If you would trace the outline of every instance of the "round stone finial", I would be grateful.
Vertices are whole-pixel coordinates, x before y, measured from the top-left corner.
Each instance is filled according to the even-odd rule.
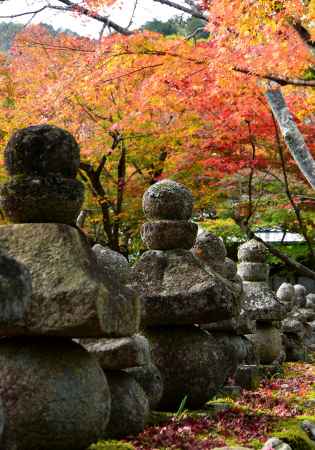
[[[258,262],[262,263],[266,261],[266,259],[268,252],[265,246],[261,243],[254,239],[251,239],[240,246],[238,250],[238,260],[242,262]]]
[[[193,205],[193,197],[191,191],[183,185],[171,180],[166,179],[153,185],[144,193],[143,200],[143,209],[145,214],[148,219],[159,220],[188,220],[191,218]]]
[[[289,283],[283,282],[278,289],[276,293],[277,298],[281,301],[287,303],[293,303],[295,298],[295,291],[293,285]]]
[[[10,175],[30,175],[45,176],[49,173],[55,173],[67,178],[75,178],[80,165],[80,152],[78,144],[72,135],[65,130],[51,125],[39,125],[37,126],[32,126],[19,130],[12,135],[4,151],[5,167]]]
[[[197,236],[195,245],[192,250],[193,254],[199,258],[203,260],[210,265],[217,264],[224,265],[227,252],[223,240],[219,237],[212,233],[207,231],[204,231]]]
[[[0,203],[5,215],[11,222],[20,223],[54,222],[75,225],[76,219],[81,209],[84,198],[84,185],[75,179],[80,163],[80,149],[73,136],[65,130],[51,125],[38,125],[18,130],[12,135],[5,149],[4,155],[6,167],[10,176],[9,180],[0,187]]]

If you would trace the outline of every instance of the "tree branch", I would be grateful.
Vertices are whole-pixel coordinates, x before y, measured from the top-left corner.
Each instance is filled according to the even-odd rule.
[[[291,25],[297,33],[305,45],[311,52],[314,56],[315,54],[315,43],[311,38],[311,36],[307,29],[298,21],[291,24]]]
[[[130,20],[127,26],[127,28],[128,30],[131,26],[132,25],[135,13],[136,10],[138,5],[138,0],[135,0],[133,9]]]
[[[132,32],[122,27],[107,17],[103,16],[84,7],[74,3],[72,1],[68,0],[57,0],[61,3],[69,7],[69,10],[76,11],[83,15],[96,20],[100,22],[104,23],[109,27],[113,29],[117,32],[124,35],[130,35],[133,33]]]
[[[197,34],[205,31],[204,27],[198,27],[184,38],[188,39],[187,40],[191,39],[197,35]]]
[[[252,135],[250,121],[247,121],[250,144],[252,149],[252,164],[250,170],[249,178],[248,183],[249,207],[249,209],[248,214],[245,220],[245,224],[248,225],[250,220],[252,217],[254,212],[253,209],[253,180],[255,168],[254,170],[254,164],[253,164],[256,158],[256,146]]]
[[[28,15],[33,15],[34,17],[37,13],[38,14],[48,8],[50,7],[47,5],[46,5],[34,11],[30,11],[22,13],[10,15],[2,16],[0,16],[0,19],[11,19]]]
[[[109,246],[111,247],[113,244],[113,239],[111,221],[109,210],[110,206],[111,206],[108,198],[104,188],[100,180],[100,173],[97,172],[90,163],[82,162],[81,160],[80,167],[80,172],[83,171],[88,179],[90,183],[92,190],[93,196],[97,198],[100,207],[102,211],[103,223],[103,227],[108,239]],[[103,158],[100,164],[102,164]]]
[[[270,244],[262,240],[262,239],[255,235],[255,233],[251,232],[250,237],[253,238],[258,241],[265,245],[265,246],[269,251],[272,254],[277,257],[289,266],[296,270],[300,274],[313,279],[315,280],[315,272],[310,269],[302,264],[294,260],[283,253]]]
[[[185,3],[191,7],[191,9],[201,13],[202,11],[199,5],[196,4],[194,0],[184,0]]]
[[[121,142],[121,152],[118,164],[117,173],[117,188],[116,201],[115,216],[113,226],[113,236],[114,244],[116,248],[113,250],[119,251],[119,232],[121,223],[121,219],[120,215],[122,211],[126,182],[126,156],[127,150],[124,142]]]
[[[103,37],[104,32],[107,25],[104,23],[103,24],[101,30],[99,34],[99,41],[100,43]]]
[[[80,48],[64,46],[51,44],[51,43],[48,44],[44,42],[39,42],[23,39],[22,43],[27,45],[23,45],[19,44],[17,46],[18,48],[29,47],[39,47],[43,49],[64,51],[71,51],[83,53],[95,53],[94,49],[92,50]]]
[[[254,239],[263,244],[269,251],[273,255],[277,257],[281,260],[288,266],[292,268],[302,275],[311,278],[315,280],[315,272],[302,264],[294,260],[279,250],[271,244],[256,236],[254,232],[247,227],[243,222],[238,220],[234,217],[235,222],[239,225],[242,230],[246,235],[248,239]]]
[[[170,0],[152,0],[155,2],[165,5],[169,6],[178,10],[186,13],[192,16],[206,21],[208,20],[207,16],[200,11],[199,13],[196,9],[188,8],[184,6],[178,4]]]
[[[292,79],[284,77],[280,77],[275,75],[267,75],[259,74],[248,69],[243,68],[235,66],[233,69],[234,71],[264,79],[278,83],[281,86],[291,85],[300,86],[311,87],[315,87],[315,80],[314,80]]]

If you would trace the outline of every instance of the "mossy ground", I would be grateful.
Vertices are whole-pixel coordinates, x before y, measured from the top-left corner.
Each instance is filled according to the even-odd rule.
[[[110,440],[106,441],[102,440],[94,444],[91,445],[88,450],[134,450],[134,446],[133,445],[126,442],[114,440]]]
[[[239,399],[223,397],[210,400],[203,410],[195,411],[190,411],[182,407],[177,413],[154,412],[146,429],[138,436],[121,441],[101,441],[88,449],[93,450],[194,450],[209,449],[226,446],[233,447],[247,447],[259,450],[269,437],[277,437],[290,445],[293,450],[315,450],[315,444],[300,427],[301,421],[306,420],[315,421],[315,363],[287,363],[282,366],[284,371],[261,380],[260,388],[254,391],[243,390]]]

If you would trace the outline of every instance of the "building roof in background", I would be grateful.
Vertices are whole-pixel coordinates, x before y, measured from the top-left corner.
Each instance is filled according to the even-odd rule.
[[[303,236],[297,233],[288,232],[284,232],[283,230],[275,228],[261,228],[263,229],[256,230],[255,234],[260,238],[266,242],[271,243],[281,243],[288,244],[295,243],[304,242],[305,240]]]

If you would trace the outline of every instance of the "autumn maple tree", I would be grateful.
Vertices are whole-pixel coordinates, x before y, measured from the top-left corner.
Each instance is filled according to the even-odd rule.
[[[100,219],[97,213],[91,216],[92,224],[101,220],[107,243],[116,250],[126,251],[130,240],[137,230],[141,211],[141,197],[144,190],[161,177],[166,167],[175,169],[182,142],[190,139],[200,122],[197,116],[181,105],[176,105],[176,96],[147,95],[152,86],[154,70],[162,66],[158,56],[148,57],[148,45],[170,45],[157,34],[154,38],[135,35],[131,39],[112,37],[105,38],[101,44],[82,38],[75,38],[64,35],[54,38],[42,27],[34,26],[18,36],[11,54],[9,63],[3,59],[2,87],[4,120],[2,124],[3,143],[14,129],[36,122],[52,122],[72,131],[82,146],[81,176],[89,188],[88,209],[102,213]],[[36,73],[36,81],[30,83],[30,72]],[[138,57],[143,47],[143,57]]]

